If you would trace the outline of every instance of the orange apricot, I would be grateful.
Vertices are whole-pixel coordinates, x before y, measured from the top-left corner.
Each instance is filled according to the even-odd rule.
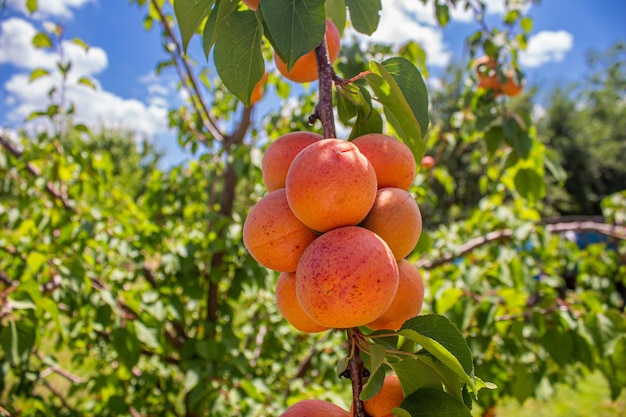
[[[349,413],[338,406],[329,402],[313,399],[300,401],[292,405],[283,413],[278,417],[349,417]]]
[[[294,272],[286,273],[282,272],[279,276],[276,285],[275,296],[278,309],[284,318],[293,326],[297,329],[304,332],[313,333],[324,331],[330,328],[322,326],[314,321],[302,308],[297,299],[296,292],[296,277]]]
[[[313,230],[324,232],[341,226],[356,225],[364,219],[373,205],[377,189],[376,174],[372,165],[353,143],[338,139],[322,139],[304,148],[294,159],[288,171],[286,181],[286,193],[289,206],[297,218]]]
[[[403,259],[398,262],[399,276],[399,283],[397,292],[390,306],[383,315],[366,326],[374,330],[399,330],[402,325],[405,321],[418,315],[421,311],[424,298],[424,283],[419,270],[406,259]]]
[[[242,0],[242,2],[252,10],[257,10],[260,0]]]
[[[421,213],[415,199],[406,191],[402,189],[389,187],[378,190],[376,198],[371,210],[360,226],[375,232],[388,244],[394,255],[396,260],[400,260],[410,254],[418,242],[422,228],[422,222]]]
[[[363,401],[365,410],[370,417],[392,417],[394,416],[391,411],[394,408],[399,407],[404,399],[404,395],[400,383],[399,378],[395,375],[386,375],[382,388],[375,396],[368,400]]]
[[[510,97],[514,97],[520,94],[523,89],[523,85],[518,78],[516,74],[512,70],[508,70],[507,73],[506,80],[501,86],[501,90],[503,94]]]
[[[285,189],[280,189],[272,192],[263,197],[250,211],[244,223],[243,230],[243,236],[244,244],[253,258],[265,267],[282,272],[295,272],[300,257],[306,248],[317,236],[311,229],[307,227],[294,216],[287,203]]]
[[[435,165],[435,161],[433,157],[428,155],[427,155],[422,158],[421,163],[422,168],[427,169],[427,170],[432,169]]]
[[[372,164],[376,172],[378,188],[391,187],[401,188],[407,190],[412,184],[416,174],[416,161],[409,147],[394,137],[376,133],[371,133],[355,138],[353,142]]]
[[[310,317],[321,325],[333,328],[349,328],[364,325],[371,322],[382,315],[389,307],[397,290],[399,278],[398,267],[391,251],[385,242],[373,232],[357,226],[347,226],[332,230],[320,236],[307,247],[299,262],[296,272],[296,294],[301,306]]]
[[[252,105],[258,102],[263,96],[265,92],[266,83],[268,75],[266,70],[261,79],[255,86],[252,92],[250,100],[250,105]]]
[[[262,175],[264,183],[268,192],[270,192],[280,188],[284,188],[288,170],[297,154],[303,149],[309,145],[323,138],[321,135],[311,132],[297,131],[283,135],[269,145],[262,159]]]
[[[314,81],[318,79],[318,72],[316,55],[314,49],[297,59],[292,68],[288,71],[287,64],[274,52],[275,63],[277,68],[284,76],[290,80],[301,83]],[[338,58],[340,47],[340,35],[338,29],[331,20],[326,19],[325,37],[327,46],[329,59],[332,64]]]
[[[495,74],[495,70],[497,63],[495,59],[485,55],[478,58],[474,61],[473,66],[474,71],[479,79],[487,78]]]

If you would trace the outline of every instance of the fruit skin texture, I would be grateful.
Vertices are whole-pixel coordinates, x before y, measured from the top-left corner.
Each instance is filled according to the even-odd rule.
[[[280,188],[284,188],[288,170],[297,154],[303,149],[309,145],[324,138],[320,135],[312,132],[301,131],[297,131],[283,135],[269,145],[262,159],[262,174],[264,183],[268,192],[270,192]]]
[[[416,161],[409,147],[395,138],[381,134],[373,133],[360,136],[353,140],[353,142],[372,164],[376,172],[378,184],[378,188],[391,187],[401,188],[407,191],[412,184],[416,174]]]
[[[404,398],[404,396],[398,377],[395,375],[386,375],[383,386],[379,392],[372,398],[363,402],[365,410],[371,417],[395,417],[391,412],[392,409],[400,406]]]
[[[302,83],[314,81],[318,79],[318,73],[317,62],[314,49],[297,59],[290,71],[288,71],[286,63],[274,52],[274,56],[277,69],[287,78],[292,81]],[[326,24],[325,37],[328,50],[329,59],[331,64],[336,60],[339,54],[340,46],[340,34],[333,22],[327,19]]]
[[[250,101],[250,105],[252,105],[256,103],[263,97],[265,90],[265,84],[267,80],[268,74],[265,70],[264,74],[261,79],[255,86],[252,92]]]
[[[422,219],[420,210],[414,198],[406,191],[402,189],[389,187],[378,190],[374,204],[371,210],[360,226],[375,232],[388,244],[394,255],[396,260],[400,260],[410,254],[418,242],[422,228]]]
[[[300,257],[306,248],[317,236],[314,232],[299,221],[290,210],[286,198],[285,189],[279,189],[272,192],[263,197],[250,211],[244,223],[243,232],[244,244],[254,259],[265,267],[282,272],[295,272]]]
[[[398,331],[405,321],[418,315],[421,311],[424,298],[424,283],[421,275],[417,268],[404,258],[398,262],[399,274],[399,283],[397,292],[390,306],[381,317],[366,326],[374,330],[385,330],[383,329]]]
[[[329,402],[319,400],[312,399],[308,400],[304,400],[292,405],[283,413],[278,417],[349,417],[349,413],[341,408]]]
[[[335,139],[323,139],[304,148],[294,159],[289,169],[286,180],[286,192],[289,205],[297,218],[309,227],[319,232],[325,232],[338,227],[359,224],[366,216],[373,205],[377,189],[376,174],[372,165],[354,144],[345,140]]]
[[[287,321],[294,327],[302,332],[315,333],[330,329],[317,323],[302,309],[297,299],[296,292],[296,278],[295,273],[283,273],[279,275],[276,286],[275,295],[277,306],[280,312]]]
[[[260,0],[242,0],[242,2],[252,10],[257,10]]]
[[[379,317],[388,309],[397,291],[399,276],[397,264],[390,249],[384,241],[373,232],[357,226],[348,226],[332,230],[318,237],[305,251],[299,262],[296,272],[296,295],[302,307],[312,319],[324,326],[335,328],[349,328],[367,324]]]

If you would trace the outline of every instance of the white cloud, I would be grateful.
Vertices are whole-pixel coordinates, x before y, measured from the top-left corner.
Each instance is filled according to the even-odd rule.
[[[73,17],[72,8],[79,8],[88,3],[95,0],[44,0],[38,2],[38,8],[33,17],[38,18],[45,18],[49,17],[64,18],[68,19]],[[27,14],[28,12],[26,6],[26,0],[8,0],[7,4],[9,8]]]
[[[79,77],[89,76],[99,88],[100,84],[95,76],[105,70],[108,65],[108,58],[105,51],[98,47],[90,47],[87,52],[80,46],[68,41],[63,43],[64,56],[73,63],[68,77],[65,95],[66,105],[71,102],[75,107],[75,119],[94,128],[105,126],[123,128],[145,135],[154,135],[167,131],[167,103],[166,98],[171,88],[159,87],[154,79],[148,86],[148,103],[133,99],[124,98],[100,88],[95,89],[75,83]],[[0,67],[10,65],[26,71],[14,73],[4,84],[2,94],[7,110],[4,115],[6,121],[16,125],[22,125],[25,118],[34,111],[44,110],[50,100],[48,93],[54,86],[58,90],[61,84],[61,76],[56,66],[59,57],[56,52],[33,48],[31,40],[37,29],[30,23],[17,17],[0,22]],[[35,68],[43,68],[50,71],[50,75],[30,82],[28,71]],[[58,100],[59,94],[54,94],[53,99]]]
[[[571,50],[573,46],[573,36],[567,31],[562,30],[558,31],[542,31],[531,37],[528,42],[527,49],[520,54],[520,62],[527,67],[537,67],[549,62],[559,62],[563,60],[567,52]]]

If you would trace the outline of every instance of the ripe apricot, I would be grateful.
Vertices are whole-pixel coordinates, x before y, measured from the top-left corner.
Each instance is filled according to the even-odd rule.
[[[417,316],[421,311],[424,298],[424,283],[421,275],[417,268],[404,258],[398,262],[399,276],[399,283],[397,292],[390,306],[381,317],[366,325],[373,330],[381,330],[385,329],[392,330],[398,330],[406,320]]]
[[[317,61],[314,49],[297,59],[291,70],[287,70],[287,64],[274,52],[274,56],[277,69],[287,78],[290,80],[301,83],[314,81],[318,79],[318,74]],[[331,20],[326,19],[326,25],[325,36],[328,52],[329,59],[332,65],[337,58],[340,48],[340,35],[338,29]]]
[[[294,159],[288,171],[286,181],[286,193],[290,208],[298,219],[314,230],[324,232],[338,227],[358,224],[364,219],[373,205],[377,189],[376,174],[372,165],[353,143],[338,139],[322,139],[304,148]]]
[[[292,405],[283,413],[278,417],[349,417],[349,413],[338,406],[329,402],[313,399],[300,401]]]
[[[268,192],[281,188],[284,188],[288,170],[293,160],[300,151],[309,145],[323,138],[321,135],[311,132],[297,131],[283,135],[269,145],[262,159],[262,175],[264,183]]]
[[[394,416],[391,411],[394,408],[399,407],[404,399],[404,395],[400,383],[399,378],[395,375],[387,375],[380,391],[372,398],[363,402],[365,410],[370,417],[392,417]]]
[[[394,137],[376,133],[371,133],[359,137],[353,140],[353,142],[372,164],[376,172],[378,188],[391,187],[401,188],[407,190],[412,184],[416,174],[416,161],[409,147]]]
[[[260,0],[242,0],[242,2],[252,10],[257,10]]]
[[[267,79],[268,75],[266,70],[264,74],[261,79],[255,86],[252,92],[250,101],[250,105],[252,105],[258,102],[263,96],[265,92],[265,86]]]
[[[427,155],[422,158],[421,163],[422,168],[427,169],[432,169],[435,165],[435,161],[433,157],[428,155]]]
[[[516,75],[511,69],[507,71],[506,81],[502,84],[500,89],[505,95],[510,97],[514,97],[520,94],[523,89],[523,85],[518,79]]]
[[[317,236],[311,229],[307,227],[295,217],[289,208],[286,197],[285,189],[280,189],[272,192],[263,197],[250,211],[244,223],[243,232],[244,244],[253,258],[265,267],[282,272],[295,272],[300,257],[306,248]]]
[[[301,258],[296,271],[296,295],[302,307],[310,317],[321,325],[333,328],[348,328],[364,325],[371,322],[382,315],[389,307],[397,290],[399,278],[398,267],[391,251],[385,242],[373,232],[357,226],[347,226],[332,230],[318,237],[305,251]]]
[[[297,299],[296,292],[296,277],[294,272],[286,273],[282,272],[279,276],[276,284],[275,295],[277,306],[280,312],[287,321],[293,326],[299,330],[304,332],[313,333],[324,331],[330,328],[322,326],[314,321],[302,308]]]
[[[495,74],[495,70],[497,63],[495,59],[485,55],[478,58],[474,61],[473,66],[474,71],[479,79],[487,78]]]
[[[374,204],[368,215],[360,225],[376,233],[387,243],[397,260],[404,258],[414,249],[419,239],[422,228],[422,222],[421,213],[415,199],[406,191],[402,189],[389,187],[378,190]]]

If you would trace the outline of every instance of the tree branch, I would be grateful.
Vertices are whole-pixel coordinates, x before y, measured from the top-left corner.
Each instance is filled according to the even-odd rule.
[[[457,252],[447,254],[435,260],[421,259],[416,262],[416,267],[429,270],[451,262],[455,259],[462,257],[467,254],[480,247],[495,241],[502,240],[511,237],[514,232],[510,229],[504,229],[490,232],[483,236],[472,239],[463,245]],[[558,223],[551,219],[551,223],[543,225],[547,231],[553,233],[562,233],[570,231],[579,232],[593,231],[617,239],[626,240],[626,227],[608,224],[593,220],[585,221],[567,221]]]
[[[362,359],[360,355],[360,349],[355,338],[354,332],[359,332],[358,328],[348,330],[348,336],[351,355],[348,366],[352,387],[353,399],[352,403],[355,417],[369,417],[365,410],[363,403],[360,398],[360,395],[363,389],[363,371],[364,367]]]
[[[317,117],[322,124],[324,138],[336,138],[336,134],[332,98],[332,88],[334,75],[334,71],[331,63],[329,59],[325,37],[321,44],[315,49],[319,78],[319,101],[315,110],[315,114],[308,121],[313,122]]]

